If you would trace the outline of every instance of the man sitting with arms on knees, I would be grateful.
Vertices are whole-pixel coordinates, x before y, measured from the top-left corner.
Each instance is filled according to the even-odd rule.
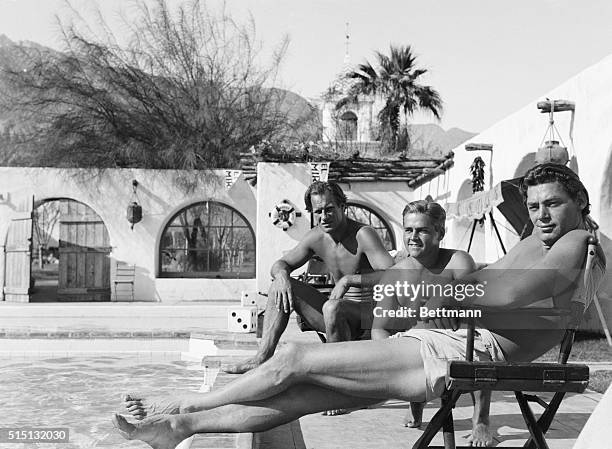
[[[259,432],[290,422],[304,415],[335,408],[361,407],[394,398],[410,401],[421,401],[433,398],[443,393],[447,359],[465,359],[466,332],[437,329],[413,329],[399,334],[404,338],[348,342],[325,345],[304,345],[288,344],[266,362],[219,389],[208,393],[192,393],[183,397],[168,398],[162,413],[178,413],[150,416],[140,422],[130,423],[123,416],[113,415],[114,424],[125,438],[142,440],[159,449],[173,448],[182,440],[196,433],[239,432]],[[577,175],[565,166],[544,163],[529,170],[521,186],[534,228],[533,234],[520,242],[496,263],[450,284],[456,288],[488,284],[482,295],[465,298],[461,305],[504,309],[505,329],[497,330],[498,322],[483,313],[475,342],[475,359],[519,361],[531,361],[553,348],[561,340],[564,317],[552,317],[544,322],[528,323],[524,314],[512,310],[545,300],[554,302],[554,307],[568,308],[577,289],[590,235],[584,228],[589,208],[587,192]],[[454,309],[461,303],[452,298],[435,296],[428,300],[427,307],[432,311]],[[140,418],[156,408],[133,400],[128,409],[131,414]],[[415,275],[408,281],[418,285],[422,278]],[[598,257],[603,261],[603,254],[598,247]]]
[[[270,287],[264,317],[262,341],[257,354],[249,361],[221,369],[230,373],[242,373],[259,365],[271,357],[288,323],[290,313],[294,309],[312,329],[326,333],[328,343],[358,339],[364,329],[370,329],[371,322],[362,322],[362,317],[371,317],[372,300],[371,291],[361,291],[362,275],[389,268],[393,264],[393,260],[384,247],[379,235],[370,227],[349,219],[346,214],[346,196],[337,184],[330,182],[314,182],[307,190],[304,197],[306,209],[312,213],[315,225],[296,246],[273,264],[271,271],[273,281]],[[319,256],[330,271],[336,284],[328,297],[309,285],[291,278],[290,273],[310,260],[315,255]],[[373,277],[378,280],[382,275],[382,271]]]
[[[446,212],[438,203],[424,200],[410,202],[402,212],[404,232],[403,238],[408,257],[400,261],[390,269],[385,277],[388,284],[390,274],[398,274],[396,281],[403,282],[402,272],[420,279],[426,273],[427,277],[436,276],[447,282],[460,279],[475,270],[476,266],[472,258],[467,252],[459,250],[440,248],[440,243],[444,236]],[[418,322],[413,318],[394,318],[383,312],[390,310],[398,310],[401,306],[413,308],[426,300],[426,296],[422,295],[415,297],[393,295],[388,302],[377,304],[379,307],[375,309],[372,331],[372,340],[386,339],[393,333],[413,327]],[[489,430],[489,419],[488,414],[490,399],[490,392],[477,392],[478,400],[473,397],[476,406],[474,410],[472,434],[469,441],[476,446],[487,446],[492,444],[493,440]],[[424,402],[411,402],[411,408],[413,419],[405,424],[408,427],[421,427]],[[419,322],[418,327],[424,327]],[[374,300],[381,300],[375,296]]]

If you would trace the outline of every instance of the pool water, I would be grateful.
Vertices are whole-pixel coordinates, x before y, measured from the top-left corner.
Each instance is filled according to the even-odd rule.
[[[0,359],[0,402],[2,406],[0,417],[0,428],[31,427],[68,427],[70,431],[70,443],[0,443],[0,448],[14,449],[37,448],[77,449],[88,448],[141,448],[149,446],[141,442],[126,441],[114,430],[111,420],[112,412],[124,413],[120,399],[122,393],[131,391],[146,392],[198,391],[203,382],[205,372],[201,369],[188,369],[186,362],[152,362],[123,355],[107,355],[98,357],[73,357],[38,360],[17,361],[10,359]]]

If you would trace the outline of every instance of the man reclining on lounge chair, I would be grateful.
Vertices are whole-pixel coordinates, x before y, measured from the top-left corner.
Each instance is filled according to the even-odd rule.
[[[464,251],[439,247],[444,236],[446,213],[438,203],[422,200],[408,203],[402,214],[404,233],[403,240],[408,256],[392,267],[387,274],[385,283],[390,283],[391,272],[398,274],[396,281],[402,281],[402,273],[421,278],[425,273],[428,277],[437,276],[440,282],[450,282],[460,279],[475,271],[476,265],[471,256]],[[389,316],[386,312],[390,310],[398,310],[401,306],[414,307],[426,299],[426,295],[417,293],[417,297],[402,295],[399,301],[396,295],[385,296],[386,301],[379,303],[374,311],[374,320],[372,330],[372,340],[387,339],[391,334],[412,328],[416,323],[418,327],[425,327],[415,318],[397,318]],[[490,391],[483,391],[472,395],[474,402],[473,427],[469,442],[475,446],[489,446],[494,442],[489,427]],[[421,427],[424,402],[411,402],[412,421],[408,421],[407,416],[405,426],[414,428]],[[381,292],[376,292],[375,300],[381,300]]]
[[[403,338],[349,342],[321,345],[286,345],[267,361],[219,390],[169,399],[159,411],[166,414],[151,416],[156,409],[155,401],[139,400],[127,405],[131,414],[148,417],[138,423],[130,423],[123,416],[113,415],[114,424],[125,438],[142,440],[159,449],[173,448],[182,440],[196,433],[239,432],[260,432],[292,421],[304,415],[331,409],[360,407],[394,398],[410,401],[422,401],[440,395],[443,390],[447,359],[464,359],[466,332],[438,329],[413,330],[402,333]],[[554,307],[569,308],[585,258],[589,234],[585,229],[584,220],[589,211],[588,194],[576,174],[566,167],[553,164],[541,164],[527,172],[522,188],[534,227],[534,234],[516,245],[507,255],[486,269],[468,275],[466,279],[448,284],[454,288],[488,284],[482,296],[473,296],[460,302],[446,296],[430,298],[426,309],[441,317],[433,319],[435,323],[448,328],[452,323],[443,315],[459,306],[486,306],[505,310],[505,324],[513,323],[515,327],[498,330],[499,323],[483,314],[475,344],[476,359],[530,361],[549,350],[561,339],[563,317],[555,317],[545,321],[512,313],[512,309],[546,300],[554,302]],[[421,279],[414,275],[410,282],[420,283]]]

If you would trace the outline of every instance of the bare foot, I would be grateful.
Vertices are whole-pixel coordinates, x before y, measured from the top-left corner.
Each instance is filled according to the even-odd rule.
[[[483,423],[478,423],[473,425],[472,432],[468,439],[469,444],[476,447],[489,447],[493,445],[494,440],[488,425]]]
[[[175,397],[146,395],[138,393],[129,393],[122,396],[127,411],[136,419],[141,420],[149,416],[168,414],[177,414],[182,412],[181,401]]]
[[[145,442],[155,449],[174,449],[182,441],[190,435],[181,435],[170,421],[170,417],[166,416],[156,416],[136,424],[130,423],[121,415],[114,414],[112,420],[115,427],[124,438],[130,440],[140,440]]]
[[[412,419],[410,419],[410,414],[406,414],[404,421],[404,426],[411,428],[420,428],[422,424],[422,419],[423,411],[425,406],[425,402],[411,402],[410,405]]]
[[[220,367],[221,370],[229,374],[242,374],[255,368],[259,366],[263,361],[256,359],[252,359],[245,362],[240,363],[231,365],[225,364]]]
[[[342,415],[350,413],[350,411],[346,409],[333,409],[335,410],[330,410],[322,412],[322,415],[325,416],[335,416]]]

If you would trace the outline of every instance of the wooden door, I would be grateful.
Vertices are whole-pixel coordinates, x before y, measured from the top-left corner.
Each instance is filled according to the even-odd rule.
[[[32,238],[32,225],[33,197],[28,197],[17,203],[17,212],[13,217],[9,226],[7,237],[6,245],[4,249],[5,255],[4,262],[4,280],[3,284],[4,300],[14,302],[29,302],[31,285],[31,260]]]
[[[59,278],[58,283],[58,300],[63,301],[110,301],[110,261],[109,254],[111,250],[107,230],[102,220],[94,211],[84,204],[71,200],[60,200]]]

